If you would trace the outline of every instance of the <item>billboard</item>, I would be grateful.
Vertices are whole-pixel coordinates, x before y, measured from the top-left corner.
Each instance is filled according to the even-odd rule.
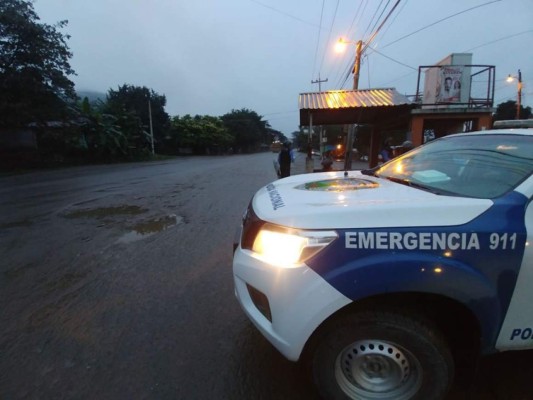
[[[470,93],[470,81],[472,53],[453,53],[431,67],[425,67],[425,76],[423,92],[423,103],[427,104],[427,107],[452,107],[450,108],[460,107],[465,103],[469,103]]]
[[[463,66],[440,66],[437,77],[436,98],[436,102],[450,103],[459,102],[461,101],[461,91],[463,70]]]

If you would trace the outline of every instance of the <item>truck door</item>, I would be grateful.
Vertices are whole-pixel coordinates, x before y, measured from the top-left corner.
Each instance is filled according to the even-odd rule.
[[[504,350],[533,349],[533,178],[531,177],[516,190],[529,197],[529,201],[525,215],[525,223],[527,234],[526,244],[523,258],[520,270],[510,304],[497,340],[496,349]]]

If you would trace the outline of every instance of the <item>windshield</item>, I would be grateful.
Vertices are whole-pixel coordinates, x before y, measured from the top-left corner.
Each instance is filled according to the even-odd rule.
[[[429,190],[435,193],[480,198],[493,198],[498,197],[513,189],[531,174],[533,169],[533,137],[521,135],[487,135],[453,135],[429,143],[399,157],[384,165],[375,171],[376,176],[423,189]]]

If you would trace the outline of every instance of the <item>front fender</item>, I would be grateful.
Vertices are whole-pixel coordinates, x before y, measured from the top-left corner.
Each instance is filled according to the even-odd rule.
[[[499,328],[504,310],[500,302],[499,290],[498,285],[494,285],[488,277],[483,275],[480,271],[456,260],[443,257],[436,257],[424,254],[411,254],[395,254],[394,256],[377,254],[356,260],[329,271],[323,271],[322,277],[345,296],[355,301],[378,295],[397,293],[426,293],[443,296],[454,300],[468,307],[477,318],[482,330],[482,347],[485,348],[495,341],[495,335]],[[507,279],[517,280],[515,276]]]

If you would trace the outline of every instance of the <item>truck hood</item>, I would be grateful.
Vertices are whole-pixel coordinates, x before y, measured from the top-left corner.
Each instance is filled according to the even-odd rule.
[[[346,178],[343,172],[334,172],[297,175],[275,181],[260,189],[255,195],[252,203],[256,215],[263,220],[280,225],[303,229],[335,229],[428,226],[452,226],[466,223],[478,216],[492,206],[493,202],[489,200],[440,195],[380,178],[364,175],[357,171],[350,171]]]

